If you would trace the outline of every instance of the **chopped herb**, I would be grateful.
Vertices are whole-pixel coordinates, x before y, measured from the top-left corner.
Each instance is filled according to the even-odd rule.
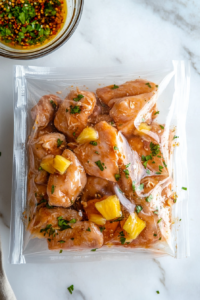
[[[161,158],[161,156],[159,155],[156,157]]]
[[[125,177],[128,178],[129,178],[129,170],[126,169],[122,171],[125,173]]]
[[[64,240],[60,240],[57,242],[61,243],[65,243],[65,241]]]
[[[146,169],[147,166],[148,160],[147,162],[146,160],[143,164]]]
[[[160,223],[162,219],[161,217],[157,222],[158,223]]]
[[[48,238],[48,241],[51,242],[51,239]]]
[[[158,294],[160,294],[160,292],[158,291],[155,292]]]
[[[89,160],[86,162],[89,163]]]
[[[99,152],[97,151],[94,152],[99,155]]]
[[[71,295],[74,289],[74,285],[72,285],[68,287],[68,290]]]
[[[55,187],[56,186],[52,185],[51,190],[51,194],[53,194],[55,189]]]
[[[124,218],[124,216],[120,217],[114,220],[110,221],[110,223],[122,221]]]
[[[162,172],[163,166],[159,165],[159,171]]]
[[[120,181],[118,180],[122,177],[120,176],[122,175],[118,174],[113,175],[115,176],[116,181]]]
[[[134,193],[136,189],[135,182],[132,183],[132,189]]]
[[[137,214],[140,213],[143,208],[141,207],[143,206],[137,205],[136,206],[136,210]]]
[[[46,227],[40,230],[41,233],[44,232],[44,236],[47,234],[49,234],[49,238],[51,235],[55,236],[55,229],[53,229],[51,224],[47,224],[49,225],[46,225]]]
[[[145,120],[146,119],[142,118],[142,122],[145,122]]]
[[[110,124],[113,126],[115,124],[112,120]]]
[[[37,169],[40,171],[43,170],[41,166]]]
[[[77,102],[81,100],[81,99],[85,97],[81,94],[78,94],[76,98],[73,98],[73,100]]]
[[[138,189],[141,191],[144,189],[144,184],[143,183],[139,185]]]
[[[126,242],[127,245],[131,243],[130,242]]]
[[[66,109],[66,113],[67,112],[70,110]]]
[[[179,136],[174,136],[173,139],[179,138]]]
[[[36,206],[38,206],[43,203],[46,203],[48,201],[46,199],[42,199],[41,201],[36,204]]]
[[[112,88],[111,86],[111,89],[116,89],[120,87],[114,84]]]
[[[60,227],[60,231],[66,230],[67,229],[71,229],[72,228],[68,223],[70,222],[66,220],[64,220],[62,216],[61,216],[57,218],[58,220],[58,226]]]
[[[155,174],[160,175],[162,173],[160,172],[155,172]]]
[[[146,202],[150,202],[153,198],[153,196],[151,195],[147,197],[146,197],[145,201],[146,199]]]
[[[120,124],[117,126],[122,126],[124,124]]]
[[[155,144],[151,142],[150,144],[150,148],[152,153],[152,156],[157,156],[160,151],[160,146],[157,144]]]
[[[56,109],[57,107],[56,103],[52,100],[50,102],[53,108]]]
[[[155,236],[157,236],[157,234],[152,234]]]
[[[70,220],[69,223],[76,223],[78,221],[74,218]]]
[[[161,237],[158,239],[161,240]]]
[[[150,170],[148,169],[147,168],[146,172],[149,176],[150,174]]]
[[[164,167],[168,168],[167,167],[167,166],[164,160],[163,163]]]
[[[125,166],[127,169],[131,164],[132,163],[129,163],[126,165]]]
[[[114,150],[119,150],[119,149],[116,145],[112,148],[114,148]]]
[[[154,115],[159,114],[159,111],[156,111],[154,114]]]
[[[52,206],[50,206],[47,202],[46,204],[46,208],[51,209],[54,207]]]
[[[97,142],[95,141],[91,141],[90,144],[94,146],[97,146]]]
[[[186,187],[182,187],[183,190],[187,190],[187,188]]]
[[[164,126],[160,125],[161,129],[164,129]]]
[[[99,160],[94,163],[99,167],[99,168],[102,172],[104,169],[103,164],[105,164],[100,162],[102,161]]]
[[[119,236],[125,236],[123,231],[122,230],[119,234]]]
[[[105,229],[105,227],[100,227],[100,231],[103,232]]]
[[[122,245],[125,244],[126,238],[124,237],[120,237],[120,241]]]
[[[153,165],[155,162],[156,161],[152,161]]]
[[[154,214],[158,214],[158,211],[154,211]]]
[[[180,222],[182,219],[179,219]]]
[[[152,88],[149,82],[144,84],[146,85],[150,88]]]
[[[58,148],[62,145],[63,141],[62,142],[59,138],[57,141],[57,148]]]
[[[60,250],[59,253],[62,253],[63,251],[64,250]]]
[[[91,229],[89,227],[85,230],[91,232]]]
[[[74,240],[74,238],[71,238],[71,240]]]
[[[158,88],[158,85],[156,85],[156,88]]]
[[[95,252],[97,249],[91,249],[91,251]]]
[[[73,134],[74,138],[76,135],[76,133],[74,131]]]
[[[74,105],[76,106],[70,105],[70,114],[78,114],[76,113],[80,114],[81,110],[80,106]]]

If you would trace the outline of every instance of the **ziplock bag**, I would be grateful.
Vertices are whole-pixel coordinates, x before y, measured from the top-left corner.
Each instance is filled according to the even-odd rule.
[[[84,69],[69,69],[17,66],[14,70],[14,132],[11,229],[9,261],[14,264],[37,262],[89,261],[104,259],[132,259],[136,257],[168,255],[178,258],[189,257],[188,220],[188,195],[187,148],[185,126],[189,96],[190,76],[190,63],[183,61],[138,64],[108,68]],[[114,179],[108,175],[110,169],[109,150],[107,153],[109,165],[102,163],[101,159],[94,159],[90,151],[92,146],[89,142],[87,147],[76,143],[78,136],[70,137],[69,127],[61,127],[59,122],[56,128],[52,124],[48,127],[38,125],[38,103],[43,96],[50,95],[49,101],[56,110],[56,118],[62,117],[62,108],[66,102],[66,113],[70,119],[78,112],[83,99],[88,99],[88,91],[96,93],[97,88],[98,104],[105,109],[103,116],[91,113],[91,120],[87,119],[85,128],[94,128],[98,135],[97,143],[104,140],[104,130],[112,131],[116,139],[115,149],[118,154],[113,154],[117,162],[121,153],[123,158],[119,167],[119,174],[114,174]],[[41,187],[34,176],[38,175],[43,157],[35,159],[38,139],[51,132],[64,136],[65,142],[56,154],[63,156],[62,151],[66,151],[67,158],[72,165],[81,164],[85,178],[80,185],[79,193],[69,205],[63,207],[51,200],[56,186],[52,185],[48,193],[48,185],[43,185],[47,191],[48,196],[38,199],[37,194]],[[125,82],[146,80],[145,89],[154,87],[154,93],[150,95],[145,92],[141,95],[124,95],[121,87]],[[57,226],[47,223],[35,231],[36,225],[43,217],[42,212],[49,214],[55,213]],[[118,212],[112,216],[106,216],[104,200],[111,201],[111,212],[116,199]],[[97,220],[91,217],[90,205],[105,225],[99,225]],[[142,98],[145,102],[133,120],[134,105],[138,106]],[[84,152],[90,158],[94,171],[88,167],[83,156]],[[63,214],[72,210],[75,217],[71,216],[71,220],[65,221]],[[47,180],[54,180],[54,176],[65,176],[46,172]],[[120,111],[125,103],[129,103],[130,107],[123,115]],[[111,92],[115,100],[105,104]],[[103,181],[98,189],[94,190],[100,177]],[[72,89],[75,94],[75,98],[68,96]],[[102,87],[110,89],[108,95]],[[108,191],[103,184],[109,184]],[[37,170],[29,171],[37,165]],[[41,116],[45,118],[45,109]],[[77,233],[81,227],[81,234]],[[37,219],[39,211],[41,216]],[[77,104],[72,106],[73,101]]]

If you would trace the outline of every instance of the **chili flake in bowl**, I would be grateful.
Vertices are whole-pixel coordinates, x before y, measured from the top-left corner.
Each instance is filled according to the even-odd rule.
[[[65,0],[0,0],[0,55],[12,58],[19,58],[26,59],[38,57],[50,52],[62,44],[73,32],[80,18],[82,10],[83,0],[75,0],[73,1]]]

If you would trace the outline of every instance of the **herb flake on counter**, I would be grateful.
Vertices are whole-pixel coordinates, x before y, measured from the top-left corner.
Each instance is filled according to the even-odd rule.
[[[81,99],[85,97],[81,94],[78,94],[76,98],[73,98],[73,100],[77,102],[81,100]]]
[[[145,86],[146,84],[149,88],[153,88],[152,87],[149,82],[145,83]]]
[[[55,190],[55,186],[53,185],[52,184],[51,190],[51,194],[53,194]]]
[[[90,144],[94,146],[97,146],[97,142],[95,141],[91,141]]]
[[[97,249],[91,249],[91,251],[95,252]]]
[[[160,292],[158,291],[155,292],[158,294],[160,294]]]
[[[86,230],[86,231],[91,232],[91,229],[88,227]]]
[[[62,253],[63,251],[64,250],[60,250],[59,253]]]
[[[76,113],[80,114],[81,110],[80,106],[74,105],[76,106],[70,105],[70,114],[78,114]]]
[[[102,164],[100,160],[96,161],[95,163],[99,168],[101,171],[104,171],[103,163],[104,164],[103,162]]]
[[[141,212],[143,208],[142,207],[141,205],[136,205],[136,210],[137,214]]]
[[[182,187],[183,190],[187,190],[187,188],[186,187]]]
[[[58,148],[62,145],[63,141],[59,139],[57,141],[57,148]]]
[[[112,88],[111,86],[111,89],[116,89],[120,87],[114,84]]]
[[[113,175],[115,176],[116,181],[120,181],[118,180],[122,177],[120,176],[122,175],[118,174]]]
[[[72,285],[68,287],[68,290],[71,295],[74,289],[74,285]]]

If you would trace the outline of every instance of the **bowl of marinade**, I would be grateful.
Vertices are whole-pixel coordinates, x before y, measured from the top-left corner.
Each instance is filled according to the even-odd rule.
[[[0,56],[1,56],[13,59],[32,59],[41,57],[50,53],[58,48],[67,41],[76,29],[81,18],[84,0],[4,0],[0,0]]]

